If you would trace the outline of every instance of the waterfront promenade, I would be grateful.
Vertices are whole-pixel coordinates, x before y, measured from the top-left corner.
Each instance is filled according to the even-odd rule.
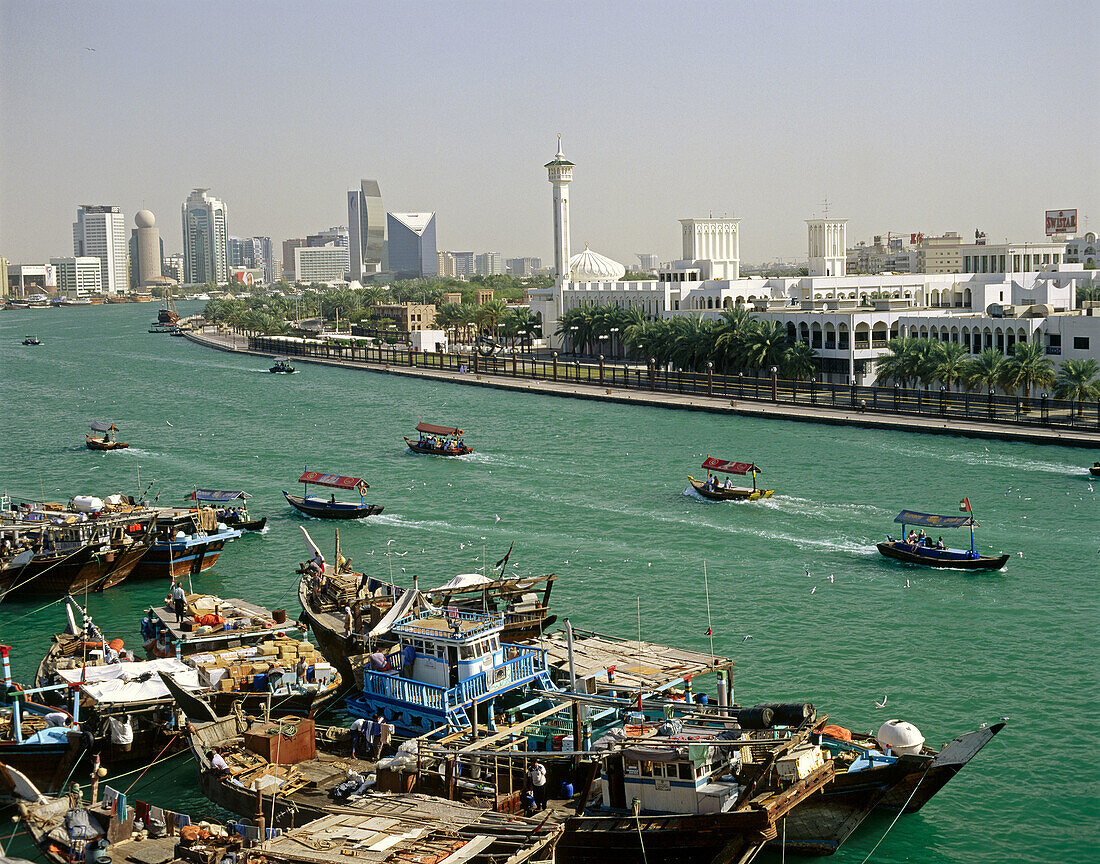
[[[924,416],[877,413],[847,406],[788,404],[761,399],[708,396],[704,393],[673,393],[612,386],[593,381],[514,377],[509,375],[374,362],[356,359],[293,355],[294,362],[352,368],[374,372],[546,395],[675,409],[838,425],[851,425],[874,429],[920,432],[1100,449],[1100,430],[1053,428],[928,415]],[[249,349],[249,336],[206,328],[202,331],[185,331],[185,336],[195,343],[220,350],[269,357],[273,352]]]

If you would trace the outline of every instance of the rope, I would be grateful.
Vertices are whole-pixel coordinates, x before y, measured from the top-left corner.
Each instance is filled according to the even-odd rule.
[[[131,771],[112,777],[105,778],[104,782],[113,782],[139,772],[143,773],[155,764],[162,764],[178,756],[189,752],[187,748],[178,751],[150,764],[144,768],[135,769]]]
[[[140,780],[153,764],[157,764],[157,761],[174,742],[174,738],[169,738],[169,740],[151,763],[147,766],[145,768],[124,792],[123,794],[128,794],[131,790]]]
[[[13,585],[0,596],[0,600],[12,593],[17,589],[35,580],[80,552],[86,547],[80,546],[73,551],[66,555],[62,558],[50,565],[40,572],[33,575],[24,580]]]
[[[932,766],[931,759],[924,772],[903,806],[899,811],[880,839],[875,844],[860,864],[866,864],[882,842],[892,829],[898,820],[904,813],[907,807]]]
[[[639,812],[635,814],[636,826],[644,864],[649,864],[644,846],[644,842],[640,824],[640,807]]]
[[[9,624],[13,624],[50,607],[64,602],[65,598],[63,597],[45,604],[38,608],[19,616],[16,618],[9,621]]]

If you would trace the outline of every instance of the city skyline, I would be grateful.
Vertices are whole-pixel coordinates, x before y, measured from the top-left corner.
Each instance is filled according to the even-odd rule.
[[[335,50],[364,11],[353,4],[322,3],[308,21],[284,22],[286,7],[275,4],[161,6],[65,3],[28,7],[4,0],[0,4],[0,92],[6,116],[0,135],[0,255],[28,264],[70,253],[72,214],[82,201],[112,202],[130,219],[141,208],[155,213],[168,253],[180,251],[182,231],[176,209],[194,187],[208,187],[232,209],[233,231],[280,241],[347,221],[347,193],[365,177],[378,178],[388,212],[436,211],[441,249],[489,249],[552,260],[554,243],[543,168],[562,132],[564,154],[576,164],[571,203],[572,240],[629,265],[642,248],[667,261],[679,255],[678,219],[726,215],[742,218],[741,259],[751,263],[804,254],[805,219],[829,213],[849,218],[849,239],[884,233],[988,232],[990,242],[1040,240],[1045,209],[1078,208],[1081,231],[1100,228],[1091,147],[1100,123],[1088,109],[1096,65],[1085,28],[1069,6],[1037,14],[1026,4],[907,7],[899,42],[896,17],[871,4],[848,3],[837,13],[791,4],[757,10],[716,5],[556,4],[554,15],[533,15],[534,4],[406,7],[381,3],[371,14],[377,33],[370,56]],[[1021,60],[1029,43],[1070,59],[1060,86],[1052,90],[1049,68]],[[201,40],[217,63],[189,66],[190,46]],[[85,117],[76,135],[50,134],[65,115]],[[210,96],[250,89],[270,95],[248,103]],[[367,84],[353,105],[346,89],[324,83],[352,79]],[[419,32],[412,64],[402,33]],[[176,78],[186,64],[192,86],[181,89]]]

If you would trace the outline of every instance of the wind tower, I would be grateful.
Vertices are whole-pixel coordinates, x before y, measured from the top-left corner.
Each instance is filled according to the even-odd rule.
[[[559,285],[569,281],[570,245],[568,186],[572,179],[573,163],[565,159],[562,149],[560,133],[558,139],[558,149],[554,159],[545,165],[548,171],[548,179],[553,188],[554,227],[555,243],[555,274]]]
[[[825,217],[806,220],[808,228],[808,271],[810,276],[846,276],[846,227],[847,219],[828,217],[827,204]]]

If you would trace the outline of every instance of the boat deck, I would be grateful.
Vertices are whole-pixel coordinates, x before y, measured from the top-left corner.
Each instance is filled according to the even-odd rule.
[[[224,599],[218,598],[217,607],[223,618],[240,617],[261,617],[267,620],[272,620],[272,613],[268,610],[238,598]],[[181,641],[188,642],[200,637],[195,632],[182,630],[177,623],[174,611],[162,605],[151,607],[151,610],[160,623],[166,627],[173,641]],[[272,628],[255,628],[251,629],[237,629],[230,631],[223,631],[227,636],[245,638],[274,632]],[[214,634],[205,634],[207,638]]]
[[[573,647],[574,665],[578,679],[589,679],[588,691],[607,696],[612,691],[632,691],[653,692],[666,689],[689,676],[693,677],[717,670],[733,668],[733,661],[728,658],[641,641],[620,639],[588,631],[574,629]],[[560,631],[535,641],[538,646],[548,649],[547,660],[553,678],[559,682],[568,678],[569,657],[565,633]],[[615,679],[613,685],[607,681],[607,668],[615,666]]]

